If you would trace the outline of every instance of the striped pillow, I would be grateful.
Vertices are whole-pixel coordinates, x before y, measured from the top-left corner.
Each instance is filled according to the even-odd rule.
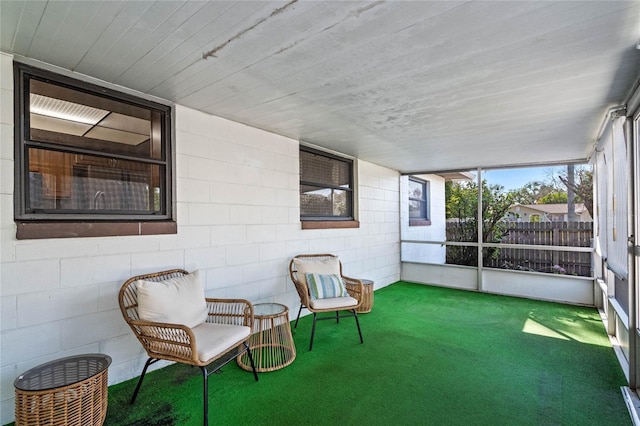
[[[309,273],[305,275],[312,299],[320,299],[341,297],[345,297],[349,296],[343,281],[339,275],[333,274],[319,274]]]

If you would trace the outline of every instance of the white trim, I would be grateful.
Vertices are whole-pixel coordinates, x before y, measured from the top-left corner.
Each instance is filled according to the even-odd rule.
[[[632,423],[636,426],[640,426],[640,418],[638,413],[640,412],[640,399],[635,392],[633,392],[630,388],[625,386],[620,388],[623,396],[624,401],[627,406]]]
[[[299,139],[299,144],[306,147],[330,154],[347,159],[355,161],[359,158],[337,151],[333,150],[317,145],[300,140]]]
[[[53,65],[30,58],[24,57],[19,55],[11,54],[14,61],[30,66],[54,73],[70,78],[102,87],[108,89],[123,93],[157,103],[174,108],[176,104],[168,100],[145,93],[137,91],[127,87],[119,85],[83,74]]]
[[[627,314],[624,311],[622,307],[619,303],[614,297],[615,296],[608,296],[608,300],[613,309],[614,309],[615,313],[628,330],[629,319]]]
[[[510,244],[508,243],[483,243],[483,247],[509,248],[522,249],[546,250],[550,250],[574,252],[587,252],[592,253],[596,250],[592,247],[557,246],[549,245]],[[401,243],[435,244],[440,245],[463,246],[475,246],[479,243],[473,242],[441,241],[419,240],[401,240]]]

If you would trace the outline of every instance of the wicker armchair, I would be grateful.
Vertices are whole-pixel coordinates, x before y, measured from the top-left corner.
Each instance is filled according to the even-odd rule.
[[[309,349],[312,350],[316,324],[317,321],[335,318],[338,323],[340,318],[354,317],[361,343],[363,343],[362,335],[356,310],[362,304],[363,286],[361,280],[344,276],[342,272],[342,265],[337,256],[330,254],[302,254],[294,257],[289,264],[290,277],[295,286],[301,303],[294,327],[296,329],[302,309],[306,307],[313,315],[313,321]],[[325,273],[329,272],[326,265],[327,261],[332,264],[329,268],[331,272],[340,275],[350,297],[339,297],[324,299],[313,299],[303,273]],[[335,312],[335,316],[318,316],[317,313]],[[349,315],[340,315],[340,311],[346,311]],[[304,264],[304,271],[299,271]],[[317,271],[314,265],[318,265]]]
[[[203,373],[204,391],[204,425],[208,425],[208,376],[240,355],[247,352],[256,382],[258,378],[252,356],[248,346],[248,339],[251,334],[254,320],[253,315],[253,306],[249,301],[241,299],[216,299],[206,298],[206,322],[192,328],[182,324],[154,322],[141,320],[139,316],[138,293],[139,280],[153,283],[186,276],[189,272],[179,269],[165,271],[132,277],[123,284],[119,293],[119,305],[125,320],[147,353],[148,357],[130,402],[134,403],[148,367],[160,360],[173,361],[199,367]],[[214,327],[205,324],[216,324]]]

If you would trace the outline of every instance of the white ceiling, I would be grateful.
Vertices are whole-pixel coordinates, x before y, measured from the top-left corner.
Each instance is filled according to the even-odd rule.
[[[581,160],[588,157],[607,109],[624,101],[640,74],[640,51],[634,48],[640,37],[640,2],[598,1],[441,1],[348,2],[344,1],[189,1],[0,1],[0,49],[143,92],[219,116],[285,135],[405,172]]]

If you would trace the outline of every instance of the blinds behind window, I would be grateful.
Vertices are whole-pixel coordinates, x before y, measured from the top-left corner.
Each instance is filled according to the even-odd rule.
[[[628,273],[627,244],[627,198],[629,173],[627,159],[626,139],[624,129],[625,117],[618,117],[613,120],[603,135],[603,151],[599,152],[597,160],[598,186],[597,192],[598,198],[598,232],[599,244],[602,256],[606,259],[608,268],[622,278],[627,278]]]
[[[594,234],[595,238],[595,248],[597,253],[605,260],[607,256],[607,241],[606,237],[607,233],[607,201],[609,198],[608,193],[609,189],[607,184],[608,180],[607,160],[611,160],[611,150],[612,144],[608,143],[604,147],[602,151],[598,152],[595,163],[595,168],[594,173],[596,185],[595,190],[595,199],[596,215],[597,219],[596,223],[597,227]],[[609,127],[603,136],[603,140],[610,140],[611,136],[611,128]]]
[[[319,155],[310,152],[300,151],[300,163],[301,181],[314,183],[319,186],[336,187],[348,187],[350,183],[350,176],[349,163]]]

